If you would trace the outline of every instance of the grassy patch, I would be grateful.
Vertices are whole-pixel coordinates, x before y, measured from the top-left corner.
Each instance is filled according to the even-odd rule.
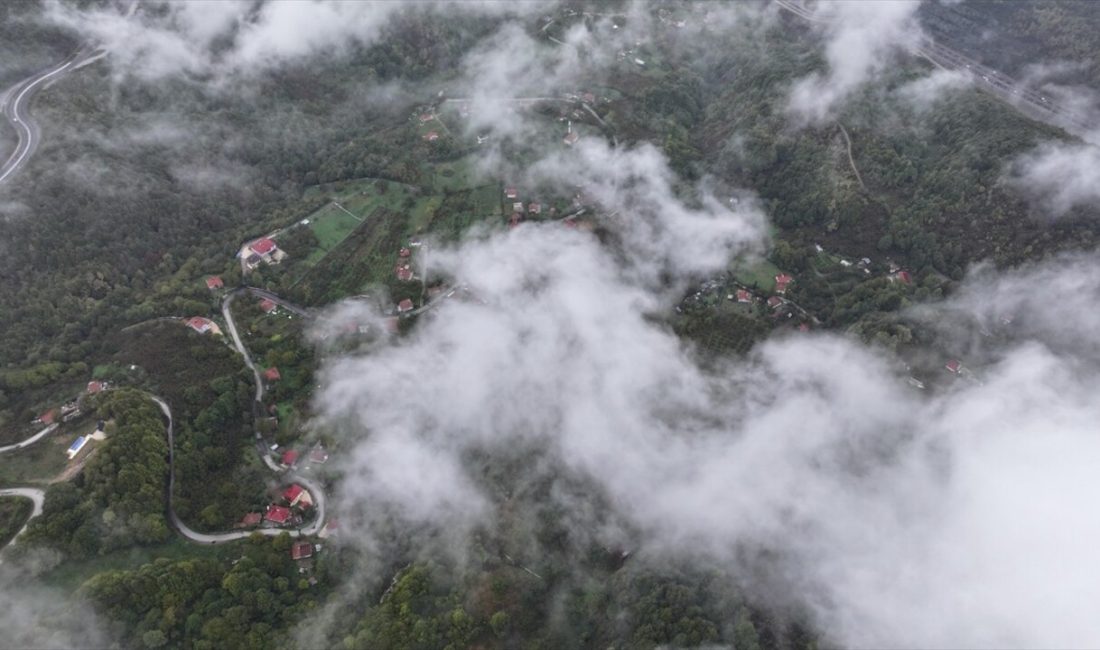
[[[33,511],[33,503],[29,498],[10,496],[2,496],[0,500],[0,548],[6,545],[17,534]]]
[[[739,282],[749,287],[753,287],[760,291],[771,292],[775,289],[775,276],[782,272],[779,268],[767,260],[760,260],[750,264],[742,262],[735,262],[731,269],[735,279]]]
[[[212,546],[195,544],[177,536],[164,544],[124,549],[80,561],[66,561],[40,576],[41,581],[48,586],[57,587],[71,592],[99,572],[136,569],[157,559],[164,558],[172,560],[179,560],[191,558],[203,558],[226,559],[241,555],[240,547],[243,541],[236,541]]]
[[[79,435],[90,434],[95,428],[95,419],[89,419],[75,426],[66,425],[33,445],[17,451],[0,455],[0,486],[27,484],[44,485],[64,471],[69,463],[66,450]],[[90,441],[81,453],[81,457],[93,452],[95,446],[103,443],[96,441]]]

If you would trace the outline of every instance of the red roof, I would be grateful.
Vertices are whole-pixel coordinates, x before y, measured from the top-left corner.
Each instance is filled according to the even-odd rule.
[[[323,463],[327,462],[329,455],[327,451],[320,448],[316,448],[310,452],[309,457],[310,462],[319,463]]]
[[[262,521],[263,515],[257,512],[248,513],[242,518],[241,524],[245,526],[251,526],[258,525]]]
[[[738,302],[744,303],[748,303],[752,301],[752,294],[747,290],[743,289],[739,289],[736,293],[736,298]]]
[[[505,188],[505,194],[506,198],[513,199],[518,196],[518,192],[516,188],[512,187]]]
[[[95,394],[102,391],[104,387],[103,382],[97,381],[92,381],[87,384],[86,391],[89,394]]]
[[[413,303],[411,299],[407,298],[398,303],[397,310],[400,313],[411,311],[413,308]]]
[[[291,556],[294,561],[311,557],[313,553],[313,547],[311,543],[306,541],[301,541],[293,543],[291,551]]]
[[[221,288],[225,285],[222,280],[219,276],[211,276],[206,279],[206,285],[209,289],[213,290],[214,289]]]
[[[958,373],[961,368],[961,362],[957,360],[953,359],[946,362],[945,368],[949,371],[953,373]]]
[[[590,92],[585,92],[582,96],[583,101],[590,104],[594,102],[596,98],[594,94]]]
[[[399,281],[411,281],[413,278],[413,274],[412,270],[404,266],[396,267],[396,275]]]
[[[276,381],[282,378],[277,368],[278,367],[272,367],[267,369],[263,372],[263,376],[266,380],[271,381]]]
[[[41,414],[38,419],[47,424],[53,424],[55,417],[55,411],[52,409]]]
[[[800,332],[807,332],[811,329],[808,323],[801,323],[798,328]]]
[[[283,496],[287,501],[292,502],[300,496],[304,490],[299,484],[293,484],[284,492]],[[287,452],[289,453],[293,453],[297,456],[296,452]],[[286,455],[284,453],[284,463],[285,459]]]
[[[267,510],[264,517],[267,521],[280,524],[286,523],[290,519],[291,512],[288,508],[272,504],[268,506]]]
[[[282,463],[285,465],[293,465],[299,457],[299,452],[295,450],[287,450],[282,456]]]
[[[400,249],[399,253],[399,257],[404,258],[408,258],[411,254],[411,249],[406,247],[404,247]]]
[[[767,305],[772,308],[778,307],[783,304],[783,300],[776,296],[771,296],[767,301]]]
[[[261,301],[260,306],[265,313],[269,313],[273,311],[277,308],[277,304],[271,300],[266,298]]]
[[[212,322],[208,319],[201,317],[193,317],[186,320],[187,325],[196,330],[197,332],[202,333],[210,329]]]
[[[896,274],[897,279],[905,284],[911,284],[911,276],[908,271],[902,270]]]
[[[269,238],[264,237],[257,240],[250,245],[251,250],[260,255],[266,255],[276,248],[275,242]]]
[[[434,114],[430,113],[424,113],[419,116],[420,121],[422,122],[426,122],[431,120],[434,118]]]
[[[439,137],[439,133],[433,130],[424,135],[423,138],[428,141],[436,141]]]

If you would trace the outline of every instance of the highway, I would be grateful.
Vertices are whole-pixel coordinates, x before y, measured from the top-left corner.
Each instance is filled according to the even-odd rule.
[[[67,73],[102,55],[102,51],[84,47],[61,63],[18,82],[6,90],[0,97],[0,111],[5,119],[15,131],[17,136],[16,147],[0,167],[0,185],[12,177],[28,162],[37,148],[41,138],[40,130],[30,111],[30,106],[38,92],[50,83],[61,78]]]
[[[957,71],[969,77],[978,89],[998,97],[1030,118],[1050,123],[1078,136],[1082,136],[1097,127],[1084,116],[1074,112],[1050,98],[1005,74],[978,62],[923,34],[917,43],[910,48],[911,53],[929,61],[934,65],[945,70]],[[805,20],[816,23],[828,23],[823,19],[816,16],[798,0],[772,0],[781,8]]]
[[[31,514],[20,530],[13,538],[9,544],[14,542],[26,529],[29,524],[30,520],[42,514],[45,497],[45,493],[43,490],[34,488],[9,488],[7,489],[0,489],[0,496],[12,496],[28,498],[33,502],[33,509]]]

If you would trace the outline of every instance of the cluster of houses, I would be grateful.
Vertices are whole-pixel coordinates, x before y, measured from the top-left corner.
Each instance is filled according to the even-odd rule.
[[[510,227],[515,227],[528,216],[536,217],[542,214],[543,210],[543,204],[533,201],[526,204],[519,200],[519,190],[513,186],[505,187],[504,193],[506,206],[510,202],[511,212],[508,223]],[[550,216],[554,216],[557,212],[556,208],[550,207],[548,213]]]
[[[411,259],[412,251],[410,247],[402,247],[398,252],[398,259],[395,268],[395,275],[398,280],[404,282],[412,281],[416,278],[411,266]]]
[[[246,514],[238,525],[238,528],[249,528],[264,525],[273,527],[290,526],[296,526],[302,522],[304,514],[312,508],[313,504],[312,494],[299,484],[295,483],[289,486],[281,493],[279,497],[269,504],[263,513],[253,512]]]
[[[239,254],[242,259],[243,271],[247,273],[264,264],[278,264],[286,257],[286,253],[280,249],[271,237],[262,237],[244,245]]]

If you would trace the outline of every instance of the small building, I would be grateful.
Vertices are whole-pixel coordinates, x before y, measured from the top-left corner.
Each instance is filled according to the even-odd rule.
[[[104,382],[93,380],[88,383],[86,387],[86,393],[90,395],[98,394],[107,388],[106,382]]]
[[[397,313],[406,313],[412,310],[414,307],[412,300],[407,298],[399,302],[397,306]]]
[[[912,280],[911,275],[908,271],[904,270],[899,270],[893,275],[891,279],[898,281],[904,284],[911,284]]]
[[[579,132],[570,129],[564,137],[562,142],[568,146],[574,145],[579,139]]]
[[[48,425],[52,425],[55,421],[56,413],[54,409],[50,409],[41,414],[36,418],[35,422],[36,422]]]
[[[260,306],[261,310],[269,314],[276,310],[278,306],[275,302],[269,299],[265,298],[261,301]]]
[[[395,273],[398,280],[405,282],[413,280],[414,274],[408,264],[396,266]]]
[[[329,519],[322,528],[318,535],[322,539],[327,539],[337,533],[339,528],[339,524],[337,519]]]
[[[67,450],[67,457],[71,460],[79,453],[88,442],[88,438],[84,436],[79,436],[70,446]]]
[[[427,112],[420,114],[419,119],[420,123],[425,123],[430,121],[436,117],[432,112]]]
[[[522,215],[517,212],[513,212],[509,219],[509,227],[512,228],[518,226],[522,219]]]
[[[777,296],[768,297],[767,304],[768,308],[776,309],[783,305],[784,303],[783,299]]]
[[[422,136],[424,140],[429,142],[433,142],[439,139],[439,133],[433,130],[429,132]]]
[[[262,263],[277,264],[285,257],[285,253],[282,252],[271,238],[267,237],[262,237],[248,244],[246,251],[245,260],[246,271],[250,271],[258,266]]]
[[[267,237],[263,237],[251,243],[249,248],[253,253],[263,257],[269,256],[278,249],[276,243],[271,239]]]
[[[409,258],[411,255],[411,249],[407,247],[404,247],[400,249],[398,254],[400,258]]]
[[[958,374],[961,370],[962,366],[960,361],[956,359],[950,359],[945,365],[946,370],[954,374]]]
[[[299,452],[295,450],[291,449],[284,452],[281,458],[281,463],[285,466],[290,467],[294,465],[297,461],[299,456]]]
[[[582,94],[581,98],[584,103],[591,104],[595,102],[596,98],[594,94],[590,92],[586,92]]]
[[[278,525],[282,525],[287,523],[291,516],[291,512],[289,508],[273,504],[270,504],[267,509],[264,516],[265,521]]]
[[[273,366],[265,370],[262,375],[265,380],[269,382],[277,381],[281,379],[281,376],[278,368]]]
[[[307,541],[296,541],[291,548],[291,558],[296,561],[312,557],[313,553],[313,545]]]
[[[789,286],[794,278],[786,273],[781,273],[775,276],[776,287],[775,288],[776,293],[781,294],[785,294]]]
[[[208,289],[213,290],[223,288],[224,284],[222,279],[218,276],[210,276],[206,278],[206,285]]]
[[[528,206],[528,213],[536,215],[541,213],[541,203],[530,203]]]
[[[239,524],[239,527],[253,527],[259,525],[262,521],[263,517],[262,513],[256,512],[246,513]]]
[[[329,455],[327,451],[323,447],[317,446],[309,453],[309,462],[315,464],[323,464],[327,462]]]
[[[524,212],[524,204],[521,202],[514,202],[512,205],[513,212],[520,213]]]
[[[505,197],[508,199],[513,200],[518,197],[518,190],[514,187],[507,187],[505,190]]]
[[[743,289],[739,289],[736,293],[736,299],[738,303],[752,303],[752,294],[747,290]]]

